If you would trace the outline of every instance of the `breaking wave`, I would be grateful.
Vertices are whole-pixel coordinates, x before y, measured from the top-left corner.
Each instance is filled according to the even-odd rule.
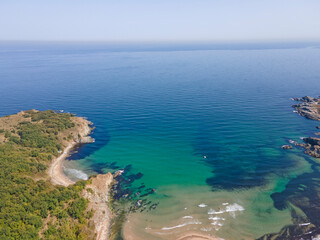
[[[67,168],[64,170],[69,174],[79,179],[84,180],[88,180],[88,178],[89,178],[87,174],[80,170]]]

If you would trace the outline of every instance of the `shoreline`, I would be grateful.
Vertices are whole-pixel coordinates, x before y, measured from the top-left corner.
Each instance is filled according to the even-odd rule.
[[[94,139],[89,136],[92,130],[91,126],[93,122],[91,122],[86,119],[82,117],[74,117],[74,122],[79,125],[79,130],[77,131],[78,135],[77,137],[74,137],[72,141],[67,142],[67,145],[63,150],[62,154],[61,154],[57,157],[53,159],[47,172],[50,178],[51,183],[55,185],[61,185],[66,187],[76,183],[67,177],[63,170],[63,163],[70,154],[71,151],[75,148],[77,144],[81,144],[90,143],[94,142]]]
[[[113,181],[113,176],[110,172],[105,174],[99,174],[90,178],[90,182],[86,186],[81,195],[89,201],[88,206],[89,209],[94,211],[92,218],[95,228],[96,240],[105,240],[109,239],[110,228],[113,215],[107,203],[110,199],[110,187]],[[93,138],[89,136],[93,129],[91,126],[93,123],[82,117],[74,117],[73,121],[76,125],[76,131],[72,135],[74,139],[64,142],[65,148],[64,146],[63,152],[57,157],[53,159],[47,172],[50,177],[51,184],[60,185],[67,187],[76,183],[66,176],[63,170],[63,163],[70,154],[73,149],[77,148],[77,145],[95,142]]]
[[[75,147],[76,143],[77,142],[72,142],[65,148],[62,154],[53,160],[48,170],[48,173],[51,179],[51,183],[55,185],[61,185],[67,187],[70,185],[76,183],[66,176],[63,170],[63,163],[69,155],[72,149]]]
[[[301,102],[301,103],[293,105],[292,107],[294,107],[299,115],[308,119],[316,121],[320,121],[320,97],[314,97],[304,96],[306,97],[298,98],[293,98],[293,100]],[[316,158],[320,158],[320,137],[319,139],[320,132],[317,132],[313,134],[315,135],[315,136],[303,138],[304,143],[300,143],[300,144],[294,141],[293,142],[294,146],[299,146],[305,148],[305,153],[311,156]],[[316,125],[316,129],[320,129],[320,127]]]

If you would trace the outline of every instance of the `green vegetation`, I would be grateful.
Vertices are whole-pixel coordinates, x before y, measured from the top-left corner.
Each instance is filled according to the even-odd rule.
[[[80,193],[84,189],[86,182],[81,181],[69,187],[54,186],[47,180],[45,171],[53,156],[57,156],[58,152],[62,148],[58,135],[61,131],[69,129],[75,126],[74,122],[70,118],[74,115],[63,113],[56,113],[52,111],[37,112],[35,111],[27,111],[23,116],[24,120],[19,122],[14,129],[8,130],[0,129],[0,136],[4,136],[4,140],[0,145],[0,239],[4,240],[19,239],[49,239],[47,240],[60,239],[71,240],[92,239],[94,235],[93,230],[90,226],[88,218],[92,217],[92,212],[86,212],[87,204],[87,200],[81,197]]]

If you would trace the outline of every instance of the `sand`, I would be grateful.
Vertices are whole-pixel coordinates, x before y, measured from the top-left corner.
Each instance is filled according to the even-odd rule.
[[[74,184],[74,182],[72,181],[64,174],[62,165],[64,160],[68,157],[71,150],[72,150],[76,143],[75,142],[71,142],[64,150],[62,154],[58,157],[53,160],[48,170],[48,173],[51,179],[51,182],[56,185],[68,186]]]
[[[222,240],[221,238],[209,236],[203,234],[197,233],[189,233],[187,234],[186,234],[178,238],[177,240]]]

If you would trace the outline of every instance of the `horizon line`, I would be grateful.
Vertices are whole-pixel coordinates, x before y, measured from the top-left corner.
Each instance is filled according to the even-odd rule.
[[[122,44],[126,44],[131,43],[136,44],[140,43],[149,44],[147,43],[155,44],[153,43],[162,44],[160,43],[167,44],[173,43],[182,44],[194,44],[192,43],[199,44],[238,44],[245,43],[243,44],[254,43],[310,43],[320,43],[320,39],[264,39],[266,40],[259,39],[253,40],[255,39],[239,40],[40,40],[42,39],[36,40],[18,40],[12,39],[10,40],[0,39],[0,42],[35,43],[99,43]]]

